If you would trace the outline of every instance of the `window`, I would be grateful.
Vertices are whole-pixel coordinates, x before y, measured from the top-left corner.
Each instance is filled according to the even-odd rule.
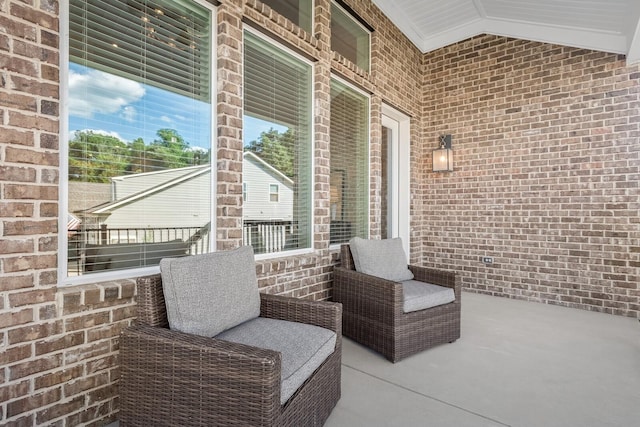
[[[331,82],[330,143],[330,160],[331,164],[330,185],[330,240],[332,244],[345,242],[355,236],[367,238],[369,234],[369,184],[369,98],[346,84],[334,78]]]
[[[129,0],[125,2],[106,2],[99,0],[69,0],[69,56],[64,140],[68,143],[67,197],[60,205],[68,207],[66,242],[62,242],[67,276],[87,276],[129,269],[156,266],[162,257],[187,255],[209,251],[211,239],[211,209],[212,177],[210,165],[212,130],[212,9],[194,1],[148,0]]]
[[[243,187],[243,202],[246,202],[248,198],[248,186],[247,182],[243,182],[242,189]]]
[[[313,15],[312,11],[313,7],[313,0],[262,0],[263,3],[267,5],[275,11],[309,33],[312,31],[312,25]]]
[[[279,196],[278,198],[279,192],[279,188],[277,184],[271,184],[269,190],[269,200],[272,202],[278,202],[279,200]]]
[[[331,49],[343,56],[359,67],[366,71],[370,70],[370,31],[364,25],[359,22],[341,6],[333,1],[331,7]]]
[[[252,245],[256,254],[280,252],[311,247],[312,209],[312,65],[296,55],[269,42],[261,36],[247,30],[244,39],[244,147],[243,180],[252,190],[252,197],[243,204],[243,244]]]

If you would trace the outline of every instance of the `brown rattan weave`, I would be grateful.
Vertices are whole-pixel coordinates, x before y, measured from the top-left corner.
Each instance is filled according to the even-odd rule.
[[[327,328],[337,332],[336,350],[284,405],[280,405],[281,358],[280,353],[239,344],[169,330],[160,275],[137,278],[138,319],[137,324],[123,331],[121,339],[120,426],[319,426],[323,424],[340,398],[341,386],[341,305],[336,303],[310,301],[271,295],[261,294],[261,316],[307,323]]]
[[[452,342],[460,337],[461,292],[460,278],[454,273],[446,271],[414,266],[409,266],[416,280],[453,288],[455,295],[455,302],[423,310],[407,313],[403,312],[403,292],[401,284],[355,271],[353,259],[348,245],[341,245],[341,267],[336,267],[334,271],[333,300],[343,304],[343,335],[348,337],[380,353],[394,363],[411,355],[440,344]]]

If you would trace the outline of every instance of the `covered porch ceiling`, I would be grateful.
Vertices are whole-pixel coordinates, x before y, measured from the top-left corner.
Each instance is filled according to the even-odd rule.
[[[423,53],[443,47],[480,34],[489,34],[583,48],[626,55],[628,64],[640,62],[640,1],[636,0],[372,0]]]

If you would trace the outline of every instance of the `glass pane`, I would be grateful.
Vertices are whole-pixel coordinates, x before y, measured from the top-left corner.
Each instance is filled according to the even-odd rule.
[[[185,45],[183,30],[198,28],[188,47],[190,56],[210,51],[210,11],[194,4],[191,9],[180,2],[158,1],[153,2],[131,1],[124,7],[112,8],[112,3],[72,0],[70,5],[71,49],[68,86],[69,123],[68,184],[68,276],[157,265],[162,257],[200,253],[209,251],[211,219],[210,202],[211,187],[210,152],[211,148],[212,110],[208,88],[211,77],[207,59],[188,68],[183,65]],[[98,62],[96,54],[107,34],[117,52],[127,52],[127,60],[119,61],[120,57],[106,54]],[[164,43],[164,59],[160,65],[149,60],[160,42]],[[145,45],[128,37],[134,32],[150,41]],[[158,15],[156,19],[145,15],[151,8]],[[150,33],[150,27],[163,36],[155,39]],[[170,80],[164,79],[175,70],[180,70]],[[177,45],[171,46],[165,43],[174,37]],[[94,30],[101,26],[109,30]]]
[[[369,72],[370,66],[370,33],[364,28],[351,16],[338,5],[332,2],[331,13],[331,49],[343,56],[364,70]]]
[[[331,85],[330,142],[330,159],[331,165],[330,188],[330,212],[331,216],[330,231],[330,240],[331,244],[345,242],[355,236],[367,238],[369,227],[368,215],[369,195],[369,159],[368,155],[369,145],[369,101],[367,97],[346,85],[336,80],[332,80]]]
[[[243,205],[243,243],[253,246],[255,253],[269,253],[311,247],[312,179],[311,162],[312,148],[311,115],[311,95],[312,69],[310,65],[289,54],[250,32],[245,32],[244,153],[243,180],[251,190],[251,194]]]
[[[275,11],[306,31],[310,33],[312,30],[312,18],[313,0],[262,0],[262,2],[270,7]]]

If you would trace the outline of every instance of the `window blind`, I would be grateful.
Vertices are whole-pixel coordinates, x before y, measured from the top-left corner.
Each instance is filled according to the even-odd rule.
[[[212,132],[211,79],[212,10],[188,0],[129,0],[123,1],[69,0],[69,75],[67,100],[68,110],[68,161],[67,190],[70,222],[66,234],[68,250],[66,255],[68,276],[85,276],[159,265],[160,258],[209,252],[211,239],[211,199],[212,195],[210,157]]]
[[[278,13],[286,18],[306,31],[310,33],[312,29],[313,4],[313,0],[262,0],[262,2],[270,7]]]
[[[353,17],[348,12],[335,2],[331,2],[331,49],[340,54],[356,65],[364,70],[369,71],[370,67],[370,33]]]
[[[312,191],[312,116],[312,66],[307,62],[267,41],[249,30],[244,33],[244,139],[245,151],[243,171],[243,179],[247,192],[243,208],[243,242],[253,246],[256,253],[267,253],[311,247]],[[278,189],[277,195],[272,191],[274,187]]]
[[[208,10],[190,1],[160,0],[137,0],[115,1],[89,0],[69,0],[69,54],[71,62],[81,62],[95,69],[110,73],[206,101],[210,98],[210,81],[208,77],[211,61],[210,34],[209,30],[210,14]]]
[[[365,95],[336,79],[331,80],[330,141],[330,162],[331,166],[330,185],[331,243],[343,243],[356,236],[367,239],[369,232],[369,98]]]

